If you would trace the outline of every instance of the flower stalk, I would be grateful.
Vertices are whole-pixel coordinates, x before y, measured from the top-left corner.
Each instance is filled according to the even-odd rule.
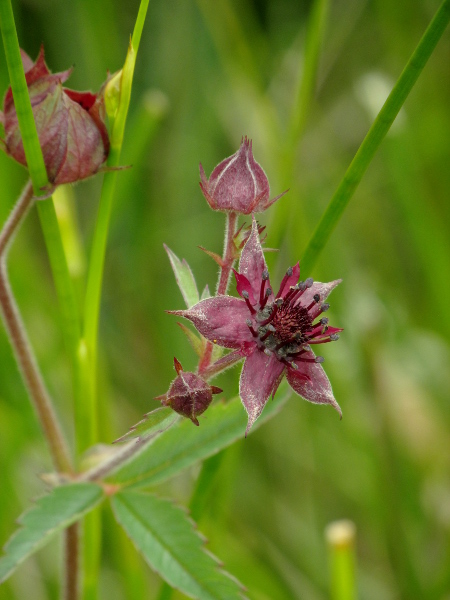
[[[49,446],[53,461],[57,470],[64,473],[72,473],[72,466],[69,452],[60,426],[28,340],[15,300],[11,291],[7,275],[6,262],[7,251],[10,243],[33,202],[33,188],[31,182],[28,182],[21,195],[15,207],[0,233],[0,304],[7,332],[31,399],[39,418],[40,423]]]

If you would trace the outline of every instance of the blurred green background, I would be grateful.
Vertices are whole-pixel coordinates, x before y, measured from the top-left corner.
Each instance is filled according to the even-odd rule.
[[[331,295],[330,323],[345,328],[339,343],[324,347],[325,366],[345,417],[340,423],[335,412],[292,397],[280,415],[208,463],[216,474],[207,494],[196,500],[193,512],[213,551],[246,586],[251,600],[329,598],[327,551],[323,530],[331,520],[351,518],[357,527],[358,597],[365,600],[450,599],[450,439],[449,376],[450,186],[450,35],[447,31],[382,145],[313,272],[301,274],[323,281],[342,277],[345,282]],[[236,150],[243,134],[252,138],[255,157],[267,171],[274,196],[289,187],[291,191],[259,219],[267,226],[267,246],[281,249],[267,256],[274,282],[300,257],[317,222],[388,93],[439,5],[436,0],[375,1],[341,0],[309,2],[290,0],[151,0],[139,53],[123,159],[132,168],[119,174],[106,261],[100,335],[101,442],[110,443],[158,404],[151,398],[165,392],[174,374],[172,364],[174,354],[187,370],[195,367],[195,357],[174,318],[163,311],[184,306],[162,246],[163,241],[191,265],[200,287],[215,287],[217,266],[196,246],[222,252],[224,215],[210,211],[198,188],[198,162],[210,173],[216,163]],[[107,73],[121,68],[138,8],[138,1],[24,0],[13,2],[21,46],[35,59],[43,42],[48,65],[55,73],[75,64],[69,87],[98,90]],[[31,211],[12,248],[9,261],[10,278],[43,371],[67,430],[73,433],[69,362],[59,329],[58,308],[36,210]],[[3,330],[0,326],[0,543],[4,543],[15,528],[14,520],[45,487],[39,476],[51,468],[49,457]],[[105,513],[104,566],[100,583],[102,599],[130,598],[130,569],[141,598],[158,598],[160,580],[143,563],[138,571],[109,513]],[[57,202],[72,209],[79,228],[63,233],[71,246],[70,261],[81,301],[84,296],[84,274],[97,212],[101,175],[61,192]],[[58,598],[59,541],[29,559],[0,590],[0,599]],[[0,218],[3,223],[26,180],[25,170],[0,153]],[[316,61],[304,50],[319,30],[314,16],[324,9],[325,26],[311,91],[302,81]],[[162,492],[188,505],[198,468],[164,486]],[[214,381],[231,397],[239,390],[237,368]],[[7,90],[8,78],[2,47],[0,51],[0,94]]]

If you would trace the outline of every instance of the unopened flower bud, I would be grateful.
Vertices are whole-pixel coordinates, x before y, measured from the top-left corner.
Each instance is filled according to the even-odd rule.
[[[71,69],[60,73],[51,74],[45,63],[43,46],[35,63],[22,51],[22,59],[39,140],[41,146],[49,182],[53,186],[77,181],[95,174],[107,158],[109,151],[109,138],[105,123],[105,112],[102,92],[96,95],[89,92],[79,92],[64,88],[62,84],[67,80],[71,73]],[[24,166],[27,165],[11,88],[5,94],[4,113],[0,112],[0,121],[4,124],[5,134],[4,142],[7,153]]]
[[[221,393],[222,389],[210,385],[202,378],[195,373],[183,371],[182,367],[178,360],[174,357],[174,364],[177,372],[177,376],[171,384],[167,393],[161,400],[162,404],[170,407],[179,414],[190,419],[195,425],[199,425],[197,417],[203,413],[211,403],[213,394]]]
[[[213,210],[230,211],[246,214],[261,212],[265,210],[279,198],[282,194],[271,200],[269,198],[270,191],[268,178],[262,168],[253,157],[251,140],[246,137],[241,142],[239,150],[233,155],[227,158],[215,167],[209,179],[207,179],[203,168],[200,163],[200,171],[201,181],[200,186],[207,201]]]

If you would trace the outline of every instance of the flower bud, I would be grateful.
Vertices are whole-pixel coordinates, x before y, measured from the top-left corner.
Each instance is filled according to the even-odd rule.
[[[71,74],[71,69],[61,73],[51,74],[45,63],[43,46],[35,63],[22,51],[22,59],[35,122],[49,181],[52,186],[78,181],[96,173],[107,158],[109,151],[109,138],[105,123],[105,115],[102,90],[98,95],[87,92],[78,92],[61,86]],[[0,120],[4,123],[6,152],[25,167],[27,165],[11,88],[9,88],[5,96],[3,113],[0,112]]]
[[[212,210],[231,211],[246,214],[264,211],[286,192],[271,200],[269,199],[270,191],[269,182],[263,168],[254,160],[251,141],[246,136],[241,142],[239,150],[216,166],[208,180],[200,163],[201,189]]]
[[[183,371],[182,367],[178,360],[174,357],[174,364],[177,372],[177,376],[171,384],[167,393],[161,399],[162,405],[170,407],[179,414],[190,419],[195,425],[199,425],[197,417],[203,413],[211,403],[213,394],[221,393],[222,389],[214,386],[210,386],[206,381],[194,373]]]

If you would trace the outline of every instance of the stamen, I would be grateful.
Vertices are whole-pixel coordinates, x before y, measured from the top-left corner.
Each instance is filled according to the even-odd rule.
[[[260,288],[259,304],[262,309],[263,305],[265,297],[265,288],[266,282],[269,278],[269,274],[267,270],[264,270],[262,274],[262,280]]]
[[[268,328],[266,332],[260,338],[261,341],[265,341],[273,332],[272,330]]]
[[[283,292],[288,278],[292,276],[293,272],[293,267],[289,267],[286,272],[286,273],[281,282],[278,294],[277,293],[277,298],[281,296]]]
[[[316,304],[320,301],[320,296],[319,294],[315,294],[313,297],[313,302],[308,306],[306,310],[308,311]]]
[[[258,337],[258,335],[256,331],[253,327],[252,324],[252,322],[249,318],[248,320],[247,318],[246,323],[249,328],[251,333],[252,333],[253,337]]]
[[[247,291],[245,289],[242,293],[242,297],[243,297],[246,303],[249,310],[250,310],[251,314],[255,314],[256,312],[256,311],[250,303],[249,299],[249,295]]]
[[[266,325],[271,322],[274,318],[277,312],[278,312],[279,306],[277,303],[275,303],[271,306],[273,306],[272,311],[268,318],[261,322],[260,325],[262,327]]]
[[[283,358],[279,361],[281,362],[287,366],[293,368],[294,370],[298,370],[298,365],[295,364],[292,359],[290,360],[287,358]]]
[[[325,303],[321,305],[320,310],[317,316],[328,310],[330,306],[328,303]]]
[[[294,289],[294,292],[290,298],[291,303],[298,300],[300,297],[308,287],[306,283],[307,282],[302,282],[296,285]]]
[[[262,301],[260,297],[260,310],[264,309],[264,308],[267,303],[268,299],[272,293],[272,290],[269,286],[265,292],[265,296],[263,300]]]

